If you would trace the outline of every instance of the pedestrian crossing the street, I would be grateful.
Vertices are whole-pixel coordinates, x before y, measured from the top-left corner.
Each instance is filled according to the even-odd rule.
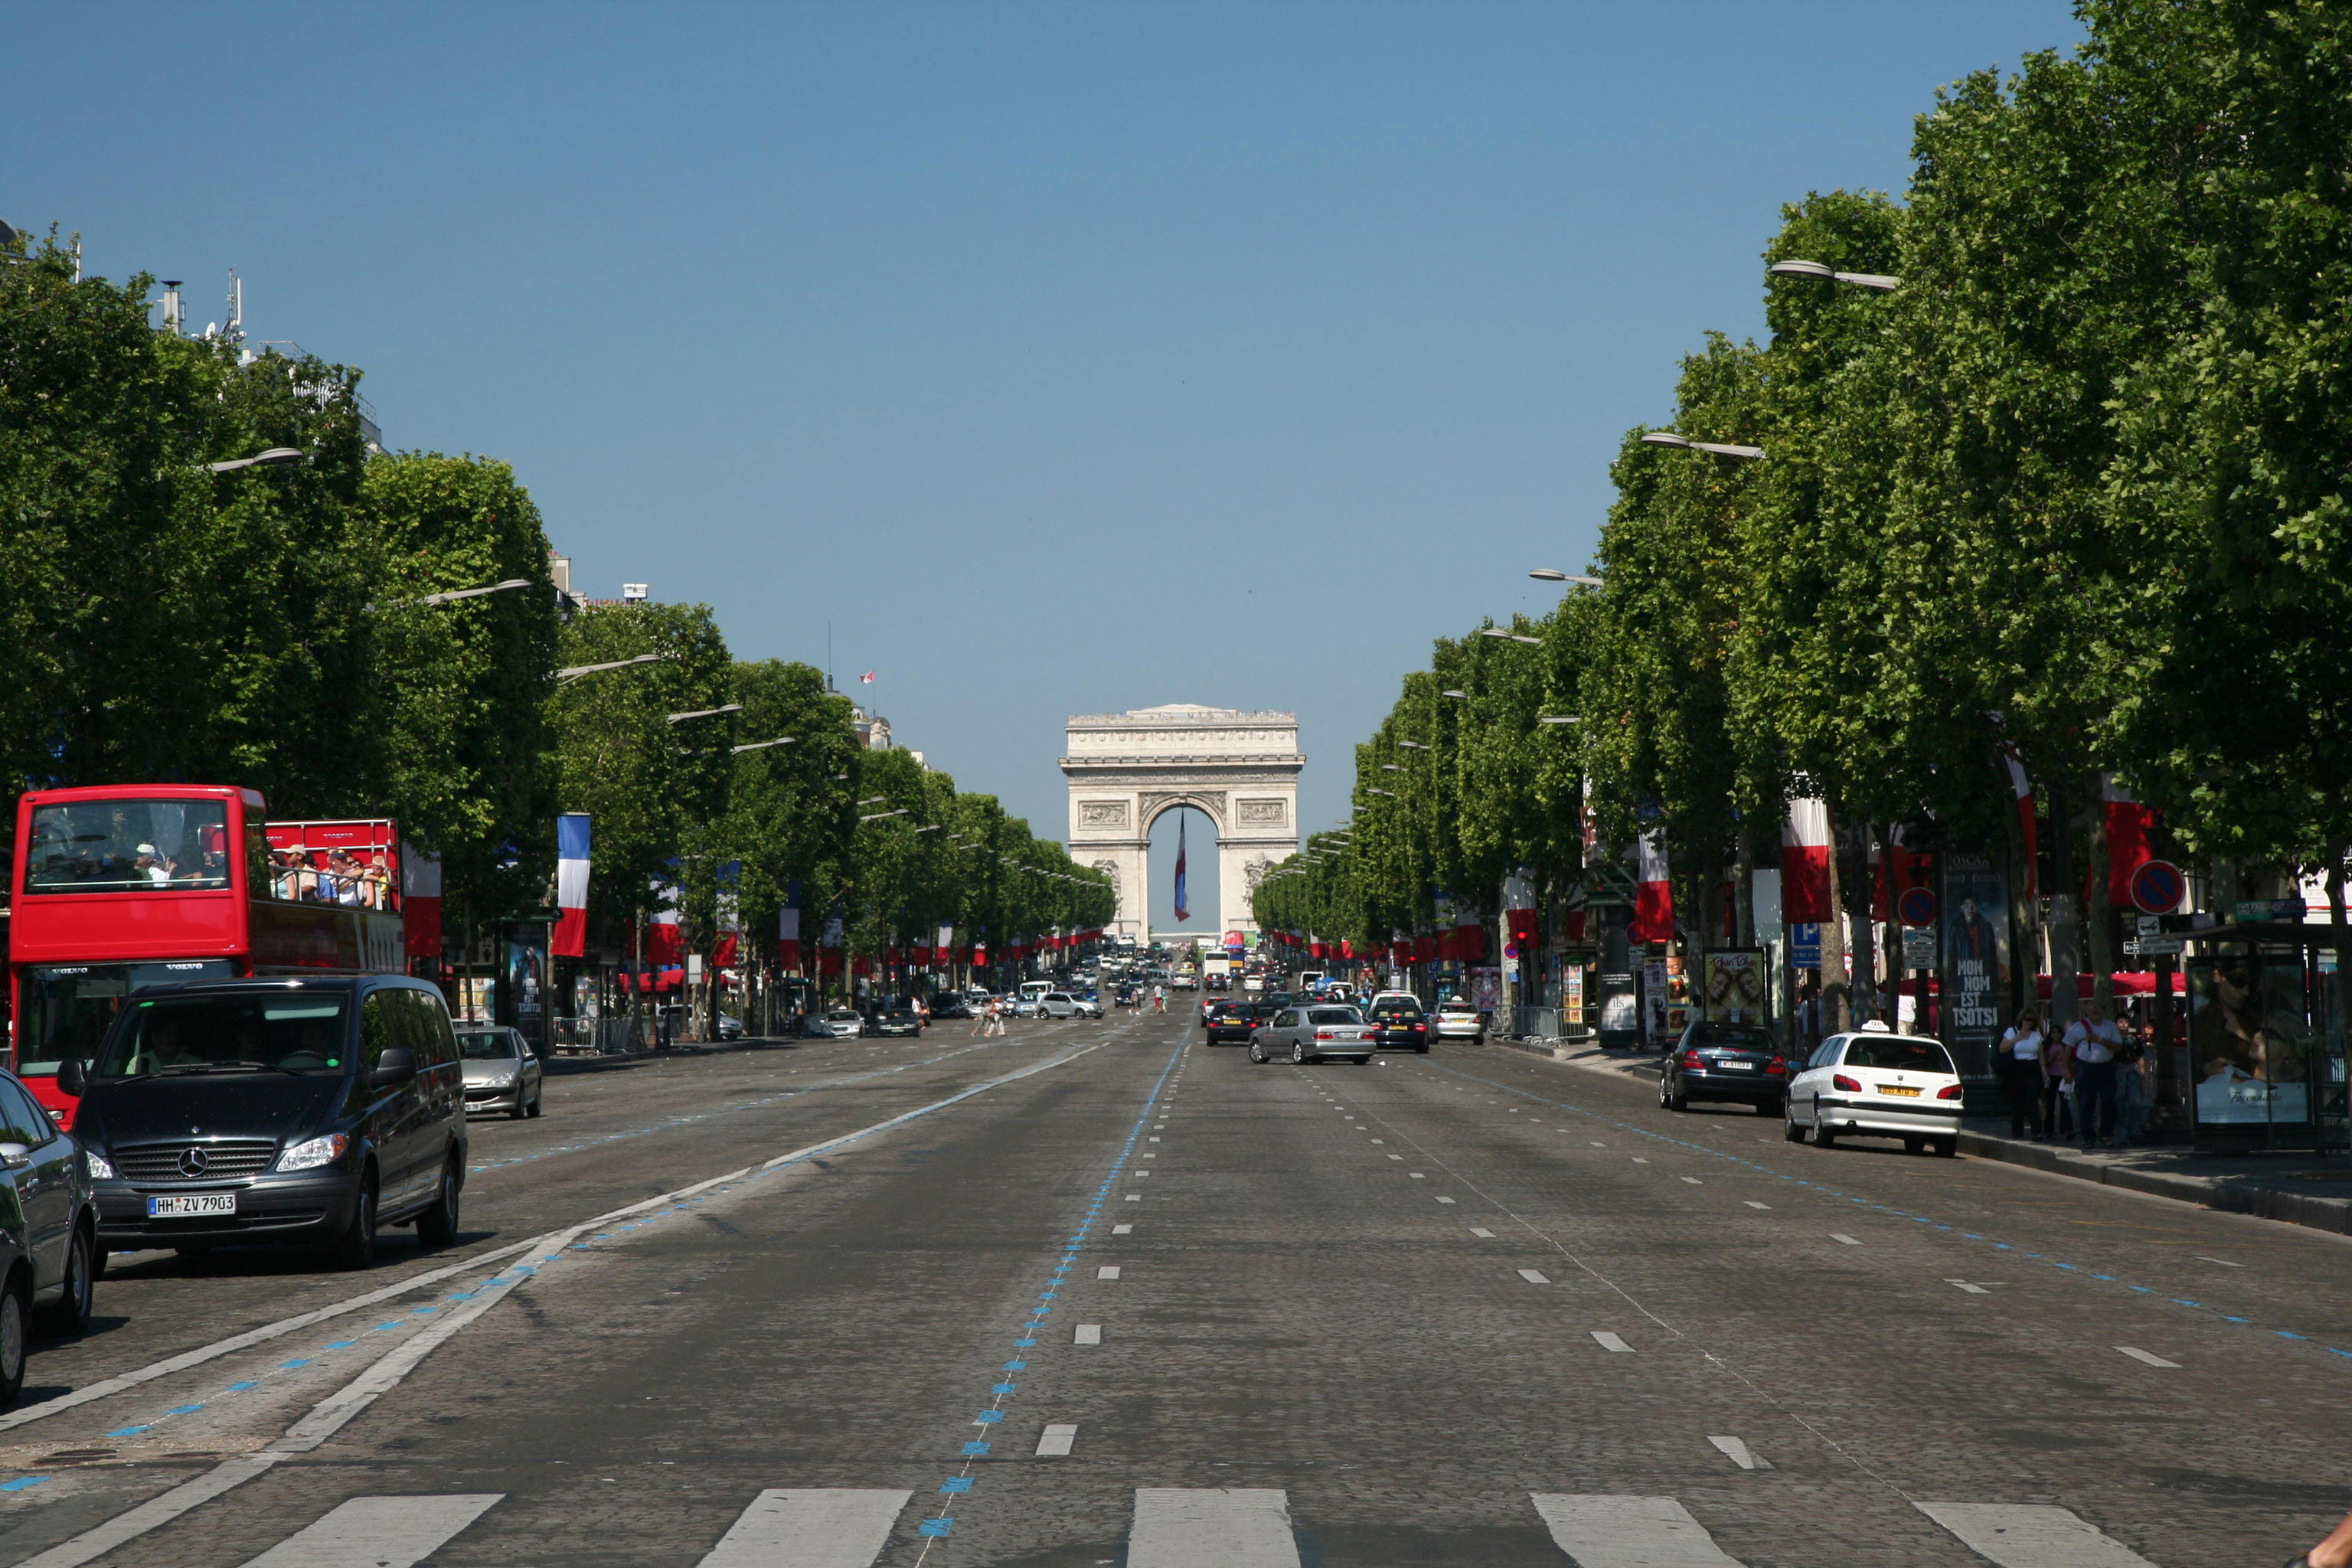
[[[895,1489],[772,1489],[758,1493],[701,1558],[697,1568],[877,1568],[896,1539],[916,1530],[928,1538],[953,1533],[955,1521],[908,1515],[914,1493]],[[1296,1520],[1286,1489],[1142,1488],[1134,1490],[1127,1537],[1126,1568],[1302,1568],[1301,1537],[1313,1537],[1315,1521]],[[252,1560],[244,1568],[410,1568],[448,1547],[506,1499],[500,1494],[361,1497],[343,1502]],[[1574,1568],[1745,1568],[1682,1501],[1673,1497],[1622,1494],[1531,1493],[1529,1514]],[[2154,1564],[2068,1510],[2048,1505],[1918,1502],[1917,1510],[1995,1568],[2155,1568]]]

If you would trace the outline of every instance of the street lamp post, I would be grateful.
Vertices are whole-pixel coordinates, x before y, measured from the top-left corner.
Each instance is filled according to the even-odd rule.
[[[224,474],[257,467],[281,466],[308,460],[308,455],[298,449],[283,447],[268,448],[247,458],[205,464],[205,468],[212,474]]]
[[[1769,264],[1767,275],[1805,278],[1844,284],[1880,292],[1892,291],[1900,286],[1900,279],[1895,276],[1838,271],[1821,262],[1801,259],[1788,259]]]
[[[1527,575],[1536,580],[1570,583],[1596,588],[1603,585],[1604,581],[1601,577],[1570,574],[1549,568],[1530,569]]]
[[[666,653],[653,653],[611,661],[560,668],[554,673],[557,680],[567,680],[589,674],[673,659],[677,656]]]
[[[1745,460],[1760,460],[1766,456],[1764,449],[1750,446],[1695,440],[1672,431],[1652,431],[1640,437],[1643,443],[1701,451]]]

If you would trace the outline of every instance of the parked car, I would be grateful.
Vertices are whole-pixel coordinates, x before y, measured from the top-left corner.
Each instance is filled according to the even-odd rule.
[[[1468,1039],[1475,1042],[1484,1040],[1486,1026],[1486,1015],[1466,1000],[1455,999],[1439,1003],[1431,1033],[1440,1039]]]
[[[716,1015],[716,1031],[718,1039],[723,1041],[744,1039],[746,1032],[743,1021],[739,1017],[721,1013]]]
[[[1368,1022],[1375,1026],[1378,1043],[1384,1049],[1409,1050],[1426,1055],[1430,1046],[1430,1021],[1417,996],[1411,994],[1391,992],[1376,996],[1364,1011]]]
[[[924,1026],[923,1016],[908,1003],[901,1001],[888,1010],[877,1013],[871,1032],[877,1037],[920,1037]]]
[[[438,989],[402,975],[266,979],[222,978],[142,988],[137,1005],[122,1008],[89,1061],[69,1060],[60,1070],[60,1088],[81,1096],[75,1121],[95,1186],[100,1250],[172,1247],[185,1253],[254,1243],[321,1243],[337,1264],[358,1268],[373,1261],[379,1226],[413,1224],[429,1247],[456,1241],[468,1145],[459,1046]]]
[[[19,1223],[0,1227],[0,1408],[16,1401],[25,1380],[27,1346],[37,1322],[59,1335],[79,1335],[91,1321],[95,1280],[102,1269],[94,1189],[83,1146],[76,1136],[62,1131],[16,1078],[0,1070],[0,1183]]]
[[[1782,1115],[1790,1069],[1769,1029],[1758,1025],[1700,1021],[1690,1024],[1660,1065],[1659,1100],[1661,1107],[1680,1112],[1694,1101],[1748,1104],[1763,1115]]]
[[[1329,1057],[1346,1057],[1368,1065],[1377,1047],[1376,1031],[1355,1007],[1334,1005],[1306,1005],[1284,1008],[1255,1029],[1248,1054],[1253,1062],[1262,1063],[1280,1058],[1299,1066],[1318,1063]]]
[[[514,1119],[540,1116],[543,1093],[543,1067],[520,1032],[510,1027],[469,1026],[457,1030],[467,1112],[501,1111]]]
[[[837,1005],[827,1010],[820,1016],[811,1016],[807,1026],[807,1033],[814,1037],[844,1038],[858,1037],[864,1032],[865,1020],[856,1010],[845,1005]]]
[[[1257,1023],[1254,1010],[1245,1003],[1220,1001],[1211,1004],[1204,1011],[1205,1043],[1212,1046],[1229,1043],[1248,1044],[1253,1037]]]
[[[1838,1137],[1855,1134],[1900,1138],[1912,1153],[1928,1148],[1945,1158],[1956,1155],[1964,1091],[1948,1056],[1938,1040],[1895,1035],[1875,1021],[1857,1032],[1834,1036],[1824,1041],[1790,1081],[1783,1131],[1788,1142],[1803,1142],[1809,1131],[1817,1145],[1829,1148]]]

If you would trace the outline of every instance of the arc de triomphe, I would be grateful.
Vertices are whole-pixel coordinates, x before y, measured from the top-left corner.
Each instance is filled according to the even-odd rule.
[[[1175,704],[1113,714],[1072,716],[1067,722],[1066,753],[1059,762],[1070,785],[1069,849],[1073,858],[1111,874],[1119,896],[1113,932],[1150,942],[1150,837],[1153,822],[1167,810],[1187,805],[1206,815],[1216,828],[1218,907],[1223,931],[1255,931],[1249,894],[1269,866],[1297,849],[1297,779],[1306,759],[1298,752],[1296,714]]]

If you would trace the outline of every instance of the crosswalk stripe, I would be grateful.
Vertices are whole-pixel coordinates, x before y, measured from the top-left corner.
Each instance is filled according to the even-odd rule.
[[[424,1496],[364,1497],[349,1500],[246,1564],[247,1568],[406,1568],[431,1554],[503,1498],[504,1494],[452,1494]]]
[[[1300,1560],[1293,1535],[1285,1490],[1276,1489],[1137,1489],[1126,1568],[1299,1568]]]
[[[1036,1457],[1065,1457],[1072,1454],[1078,1427],[1074,1424],[1049,1424],[1044,1429],[1034,1452]]]
[[[2003,1568],[2154,1568],[2151,1563],[2068,1510],[2056,1506],[1917,1502],[1913,1505],[1979,1554]]]
[[[1717,1548],[1706,1530],[1675,1500],[1665,1496],[1530,1494],[1554,1541],[1581,1568],[1741,1568],[1740,1564]]]
[[[761,1491],[699,1563],[698,1568],[869,1568],[882,1551],[897,1518],[913,1495],[908,1490],[842,1489],[774,1489]]]

